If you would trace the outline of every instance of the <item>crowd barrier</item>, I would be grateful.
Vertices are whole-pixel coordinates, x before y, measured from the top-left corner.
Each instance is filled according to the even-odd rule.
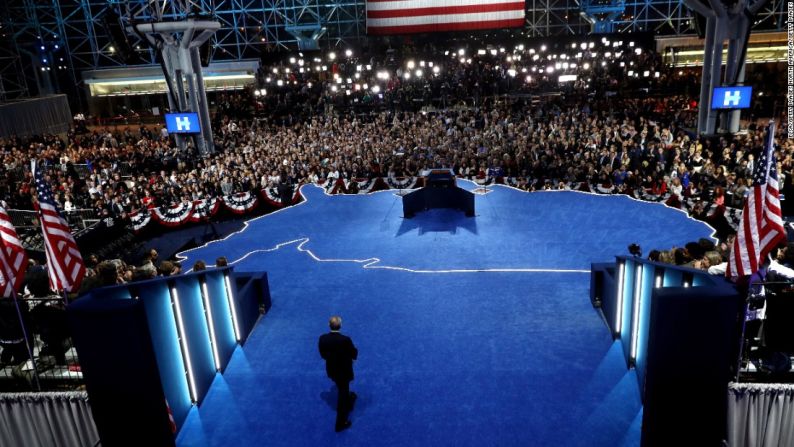
[[[16,300],[9,298],[0,300],[0,327],[4,335],[0,351],[2,367],[0,371],[0,391],[46,391],[72,389],[76,389],[83,385],[83,377],[68,325],[63,297],[50,296],[41,298],[20,298]]]

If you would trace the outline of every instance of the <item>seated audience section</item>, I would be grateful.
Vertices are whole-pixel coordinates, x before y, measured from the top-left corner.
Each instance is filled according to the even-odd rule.
[[[231,266],[181,275],[97,289],[74,302],[69,308],[70,320],[75,333],[75,342],[79,355],[87,357],[82,366],[98,429],[103,441],[115,439],[133,440],[140,445],[173,445],[175,434],[183,424],[193,404],[200,404],[218,372],[223,372],[237,344],[244,342],[260,314],[259,303],[270,301],[266,275],[249,273],[237,277]],[[151,424],[153,419],[167,429],[149,432],[136,429],[143,426],[144,418]],[[142,378],[148,378],[146,387],[135,386],[135,393],[126,393],[127,384],[140,382]],[[106,324],[108,316],[116,316],[113,325]]]
[[[614,338],[620,342],[627,367],[635,370],[641,397],[644,406],[642,431],[643,445],[669,445],[683,433],[692,433],[701,445],[713,445],[724,437],[725,394],[738,353],[740,295],[735,286],[721,276],[709,275],[706,271],[650,261],[639,257],[618,256],[615,263],[592,264],[591,283],[591,300],[600,310]]]

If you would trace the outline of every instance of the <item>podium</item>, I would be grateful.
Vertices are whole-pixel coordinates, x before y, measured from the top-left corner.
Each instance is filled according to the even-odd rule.
[[[412,218],[418,212],[436,208],[451,208],[463,211],[467,217],[475,216],[474,194],[457,186],[454,174],[451,169],[435,169],[429,171],[425,177],[425,187],[403,196],[403,213],[405,218]]]

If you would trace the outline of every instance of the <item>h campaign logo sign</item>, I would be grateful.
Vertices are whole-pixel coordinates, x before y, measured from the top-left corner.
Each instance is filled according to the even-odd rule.
[[[713,91],[711,109],[742,109],[749,108],[752,96],[752,87],[746,86],[736,86],[732,87],[715,87]]]
[[[183,113],[171,113],[165,114],[166,123],[166,127],[169,133],[200,133],[201,129],[198,114],[191,112],[187,112]]]

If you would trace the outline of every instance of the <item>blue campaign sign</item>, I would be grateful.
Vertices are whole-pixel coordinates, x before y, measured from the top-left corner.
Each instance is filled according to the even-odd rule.
[[[165,113],[166,127],[169,133],[200,133],[201,131],[198,113],[186,112],[184,113]]]
[[[713,91],[711,107],[713,109],[745,109],[750,107],[752,95],[752,86],[735,86],[733,87],[715,87]]]

